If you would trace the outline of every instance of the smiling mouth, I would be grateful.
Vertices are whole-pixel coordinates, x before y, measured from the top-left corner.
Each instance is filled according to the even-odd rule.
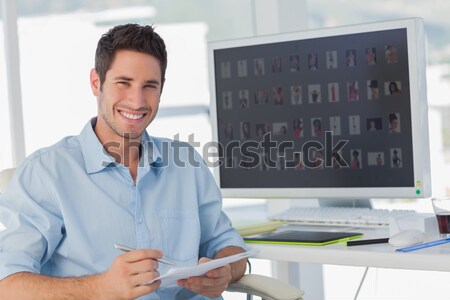
[[[119,112],[124,118],[132,120],[138,120],[144,117],[147,114],[133,114],[122,111],[119,111]]]

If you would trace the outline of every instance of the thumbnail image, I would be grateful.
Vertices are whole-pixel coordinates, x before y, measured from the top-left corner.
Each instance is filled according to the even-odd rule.
[[[366,123],[366,125],[367,131],[372,132],[376,131],[380,131],[383,129],[382,122],[382,118],[367,118]]]
[[[312,85],[308,85],[308,100],[310,104],[319,103],[321,103],[321,89],[320,84],[310,84]]]
[[[280,73],[282,72],[282,68],[281,57],[279,56],[275,56],[277,57],[273,57],[272,62],[272,72],[275,73]]]
[[[221,62],[221,77],[225,79],[226,78],[231,78],[231,66],[230,62],[226,61],[228,62]]]
[[[280,152],[279,154],[278,152],[277,161],[277,170],[285,170],[286,168],[286,160],[284,155],[286,154]]]
[[[303,119],[301,118],[295,118],[293,121],[293,137],[303,137]]]
[[[302,104],[302,87],[299,85],[294,85],[290,87],[291,95],[291,103],[294,105]]]
[[[352,102],[353,101],[358,101],[359,99],[359,93],[358,82],[356,81],[348,81],[347,84],[348,97],[348,101]]]
[[[284,102],[283,97],[283,92],[282,87],[274,87],[272,91],[273,99],[275,105],[283,105]]]
[[[269,156],[265,153],[261,153],[260,156],[260,162],[259,169],[262,171],[267,171],[269,168]]]
[[[308,69],[312,71],[314,71],[318,70],[319,67],[318,62],[318,55],[315,51],[315,53],[309,53],[308,56]]]
[[[228,122],[225,122],[224,125],[224,132],[225,138],[230,139],[230,140],[234,139],[234,132],[232,123]]]
[[[323,169],[324,165],[324,163],[322,151],[318,150],[314,148],[310,148],[308,153],[308,157],[307,158],[310,164],[308,165],[315,169]]]
[[[358,135],[361,133],[360,122],[360,116],[358,115],[352,115],[350,116],[349,117],[349,131],[350,135]]]
[[[250,137],[250,122],[246,121],[247,122],[241,122],[241,126],[240,124],[241,129],[240,136],[241,134],[241,139],[249,139]]]
[[[303,163],[302,158],[301,152],[295,152],[294,155],[294,169],[297,170],[303,170],[305,167]]]
[[[299,55],[291,55],[289,58],[289,66],[290,72],[298,72],[300,69],[300,60]]]
[[[397,47],[394,45],[386,45],[385,48],[385,58],[387,63],[390,64],[396,63],[398,62],[398,58]]]
[[[264,59],[262,58],[258,58],[254,60],[254,74],[257,76],[261,76],[265,74],[265,70]]]
[[[376,48],[374,47],[370,47],[372,48],[366,48],[365,53],[365,61],[367,65],[376,65],[377,60],[376,53]]]
[[[353,169],[360,169],[362,168],[362,164],[361,157],[362,157],[361,153],[361,149],[353,149],[349,152],[351,152],[351,160],[350,167]]]
[[[311,133],[313,137],[318,137],[322,136],[323,132],[322,127],[322,119],[320,118],[312,118],[311,121]]]
[[[370,166],[376,166],[381,167],[379,166],[384,166],[385,163],[384,158],[384,152],[368,152],[367,155],[367,164]]]
[[[337,82],[332,82],[334,83],[328,83],[328,98],[329,102],[339,102],[339,86]]]
[[[346,50],[346,65],[349,67],[355,67],[356,65],[356,50],[354,49],[348,49],[350,50]]]
[[[232,92],[230,91],[226,91],[222,93],[223,107],[224,110],[228,110],[232,109]]]
[[[248,75],[247,66],[247,60],[238,60],[237,64],[238,76],[239,77],[246,77]]]
[[[272,127],[273,131],[273,135],[286,135],[287,133],[288,126],[287,122],[276,122],[278,123],[273,123]]]
[[[330,131],[332,131],[335,136],[341,135],[341,120],[340,116],[334,116],[330,117]]]
[[[337,55],[337,51],[335,50],[331,50],[333,51],[326,51],[326,65],[327,69],[336,69],[338,66]]]
[[[240,108],[249,108],[249,91],[247,90],[240,90],[239,93],[239,100]]]
[[[269,100],[268,96],[268,92],[265,90],[258,90],[254,92],[254,103],[257,104],[268,104]]]
[[[367,91],[367,96],[368,100],[378,100],[379,98],[378,80],[368,80],[367,83],[368,88]]]
[[[231,156],[226,156],[225,163],[225,168],[237,168],[237,161],[238,161],[236,156],[229,155]]]
[[[270,132],[270,124],[268,123],[262,123],[260,124],[256,124],[256,133],[257,137],[261,137]]]
[[[399,81],[391,81],[389,82],[385,82],[385,95],[400,95],[401,93],[401,82]]]
[[[401,132],[400,123],[400,114],[398,113],[390,113],[388,117],[389,121],[389,133],[399,133]]]
[[[391,168],[401,168],[402,166],[402,150],[399,148],[394,148],[390,150],[391,154]]]

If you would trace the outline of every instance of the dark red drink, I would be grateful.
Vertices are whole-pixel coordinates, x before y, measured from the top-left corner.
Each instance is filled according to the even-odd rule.
[[[439,232],[442,234],[445,234],[450,233],[450,214],[446,214],[444,215],[437,215],[437,219],[439,228]]]

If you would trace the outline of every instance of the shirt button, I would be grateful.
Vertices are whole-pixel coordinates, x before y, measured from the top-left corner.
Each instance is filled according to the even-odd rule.
[[[142,224],[143,220],[141,219],[139,219],[138,222],[138,224]]]

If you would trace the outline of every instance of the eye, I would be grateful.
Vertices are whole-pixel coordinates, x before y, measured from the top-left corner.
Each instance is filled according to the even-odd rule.
[[[157,88],[157,85],[153,84],[148,84],[144,86],[144,88],[148,88],[155,89]]]
[[[120,81],[116,83],[119,85],[124,86],[128,86],[129,84],[129,82],[125,81]]]

